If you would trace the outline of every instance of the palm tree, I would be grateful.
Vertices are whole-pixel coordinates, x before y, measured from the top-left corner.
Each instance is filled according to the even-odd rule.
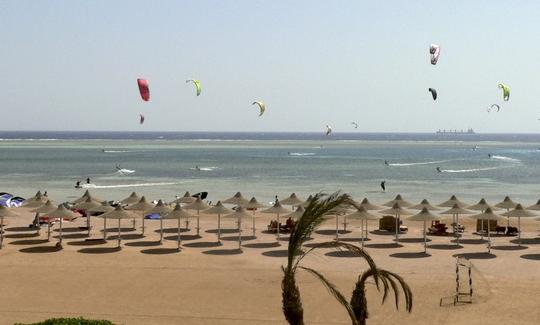
[[[388,295],[389,291],[393,290],[395,299],[396,309],[399,309],[400,286],[403,291],[405,299],[405,305],[408,312],[412,311],[413,297],[411,289],[401,276],[387,270],[379,269],[378,268],[375,274],[372,269],[368,269],[360,275],[352,295],[350,303],[352,309],[358,325],[365,325],[368,315],[366,293],[365,285],[368,278],[373,277],[382,283],[383,291],[383,295],[382,302],[384,303]],[[376,289],[380,290],[379,284]]]
[[[376,266],[374,262],[368,254],[358,247],[350,244],[337,241],[327,242],[316,245],[306,252],[301,251],[303,243],[309,238],[313,231],[323,223],[326,217],[325,216],[329,211],[343,205],[354,205],[354,201],[348,195],[337,192],[329,196],[322,194],[315,195],[306,208],[304,213],[298,220],[291,233],[288,246],[288,252],[287,265],[282,268],[284,274],[282,282],[282,294],[283,312],[287,321],[292,325],[304,325],[303,310],[299,288],[296,283],[295,275],[298,268],[304,269],[321,281],[329,291],[346,309],[353,323],[358,324],[353,310],[351,306],[333,284],[325,278],[322,274],[315,270],[307,267],[299,266],[299,264],[303,258],[315,249],[326,248],[342,248],[356,252],[360,256],[364,258],[368,263],[376,284],[378,284],[378,274]]]

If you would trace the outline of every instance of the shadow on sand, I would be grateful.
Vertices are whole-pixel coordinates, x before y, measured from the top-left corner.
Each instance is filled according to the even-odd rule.
[[[106,241],[102,239],[86,239],[88,240],[76,241],[72,241],[67,243],[68,245],[77,246],[92,246],[101,245],[106,243]]]
[[[193,242],[191,243],[182,244],[182,246],[193,248],[206,248],[219,247],[223,245],[217,242]]]
[[[144,247],[159,246],[163,244],[158,241],[138,241],[136,242],[131,242],[125,243],[125,246],[134,247]]]
[[[104,254],[113,253],[121,251],[121,248],[115,247],[94,247],[92,248],[83,248],[77,251],[80,253],[91,254]]]
[[[464,253],[452,255],[455,257],[460,257],[468,259],[491,259],[496,258],[496,255],[490,253],[484,252],[478,252],[474,253]]]
[[[462,249],[463,247],[462,245],[450,244],[433,244],[426,246],[430,249],[443,250],[449,250]]]
[[[141,253],[153,255],[163,255],[176,253],[180,253],[182,251],[175,248],[157,248],[153,249],[149,249],[141,250]]]
[[[336,230],[334,229],[324,229],[320,230],[315,230],[315,233],[322,235],[334,235],[336,234]],[[341,229],[339,231],[338,229],[338,234],[347,234],[352,232],[348,230],[346,231],[345,231]]]
[[[497,245],[495,246],[491,246],[491,249],[497,250],[510,251],[524,250],[528,248],[527,246],[509,245]]]
[[[120,232],[132,232],[136,230],[135,228],[129,227],[121,227],[120,230]],[[118,228],[112,227],[110,228],[106,228],[106,232],[109,233],[118,233]],[[102,229],[99,231],[103,233],[103,229]]]
[[[62,247],[59,247],[55,245],[51,246],[41,246],[24,248],[19,250],[20,252],[27,253],[53,253],[62,250]]]
[[[336,251],[331,251],[324,254],[325,255],[330,257],[349,258],[359,257],[361,256],[352,251],[346,250],[334,250]]]
[[[399,238],[398,242],[405,243],[423,243],[424,241],[424,239],[422,238]],[[431,242],[431,239],[427,238],[426,242]]]
[[[72,233],[80,232],[84,231],[78,228],[80,227],[63,227],[62,230],[62,232],[68,233]],[[54,227],[56,228],[51,231],[57,232],[61,231],[59,230],[61,229]]]
[[[427,253],[423,252],[399,252],[401,253],[396,253],[388,255],[391,257],[398,258],[412,259],[413,258],[423,258],[430,257],[431,255]]]
[[[14,245],[34,245],[46,243],[49,241],[46,239],[28,239],[26,240],[19,240],[10,242],[9,244]]]
[[[38,237],[41,235],[34,232],[32,233],[24,233],[12,234],[8,234],[4,235],[4,238],[13,238],[11,239],[26,238]]]
[[[163,231],[164,234],[177,234],[178,232],[178,228],[164,228]],[[182,228],[180,228],[180,232],[182,233],[191,231],[189,230],[191,229]],[[158,234],[160,233],[160,229],[157,229],[153,231]]]
[[[531,260],[535,260],[540,261],[540,254],[525,254],[520,256],[521,258]]]
[[[275,242],[270,242],[266,243],[250,243],[243,245],[244,247],[249,248],[260,248],[264,249],[265,248],[269,248],[280,247],[279,243]]]
[[[3,231],[18,232],[24,232],[35,231],[38,229],[31,227],[8,227],[3,229],[5,230]],[[48,228],[45,226],[41,228],[44,229]]]
[[[221,234],[225,234],[238,233],[238,229],[221,229],[220,232]],[[210,233],[217,234],[218,230],[216,229],[210,229],[205,231],[206,233]]]
[[[210,255],[235,255],[242,254],[242,250],[241,250],[237,248],[235,249],[225,249],[211,250],[203,251],[202,253]]]
[[[459,242],[461,244],[471,244],[475,245],[488,243],[487,242],[487,240],[478,238],[479,239],[460,239]],[[451,242],[456,243],[456,240],[452,240]]]
[[[378,244],[366,244],[365,247],[372,248],[384,249],[389,248],[399,248],[404,246],[397,243],[380,243]]]
[[[70,233],[66,234],[62,234],[62,238],[65,239],[77,239],[86,238],[88,237],[87,233],[82,234],[80,233]],[[53,238],[59,239],[59,235],[55,235],[57,236],[53,236]]]
[[[521,244],[528,245],[540,244],[540,238],[522,238],[521,240]],[[512,243],[517,244],[519,243],[519,241],[518,239],[514,239],[509,241]]]
[[[225,237],[221,237],[221,240],[228,241],[238,241],[238,236],[229,236]],[[254,236],[241,236],[242,240],[243,241],[247,241],[256,239],[256,237]]]
[[[181,240],[184,241],[194,240],[202,238],[200,235],[181,235]],[[167,236],[163,238],[167,240],[172,240],[176,241],[178,240],[178,236],[177,235],[175,236]]]
[[[145,236],[141,234],[121,234],[120,237],[121,240],[128,240],[141,239],[145,238]],[[107,237],[107,240],[117,240],[118,238],[118,234],[114,235],[112,235]]]

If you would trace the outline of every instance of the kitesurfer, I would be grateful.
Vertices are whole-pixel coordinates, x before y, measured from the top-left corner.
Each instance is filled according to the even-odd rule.
[[[442,172],[440,168],[441,167],[436,167],[437,172],[441,173]]]
[[[384,163],[386,166],[389,166],[389,164],[387,160],[385,160]]]
[[[381,189],[382,187],[383,192],[385,192],[386,188],[385,183],[386,185],[386,181],[384,179],[380,184]]]
[[[90,184],[90,179],[91,178],[87,177],[86,182],[88,184]]]

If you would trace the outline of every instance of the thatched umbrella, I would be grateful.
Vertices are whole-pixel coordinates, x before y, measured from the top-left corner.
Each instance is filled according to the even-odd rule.
[[[304,207],[301,205],[299,205],[294,212],[288,214],[283,216],[285,218],[290,218],[295,221],[303,215],[305,211]]]
[[[222,203],[226,204],[230,204],[239,206],[243,206],[243,205],[248,203],[249,201],[243,197],[241,193],[239,192],[238,192],[232,197],[222,201]]]
[[[140,201],[140,197],[138,196],[136,192],[132,192],[129,196],[120,201],[121,204],[126,205],[131,205],[136,203]],[[133,227],[135,230],[136,226],[136,220],[137,219],[133,218]]]
[[[43,205],[31,211],[36,212],[36,217],[39,225],[39,214],[46,214],[53,211],[57,209],[57,206],[55,205],[49,200],[48,202]],[[51,221],[49,217],[48,224],[47,239],[49,242],[50,238],[50,231]]]
[[[367,210],[364,206],[360,206],[356,211],[352,213],[347,215],[346,217],[350,219],[357,219],[361,220],[361,247],[364,248],[364,229],[367,233],[367,221],[370,220],[377,220],[381,218],[380,216],[370,213]],[[364,228],[364,222],[366,223],[366,227]]]
[[[488,238],[488,243],[487,245],[488,249],[488,253],[490,253],[491,246],[490,233],[490,225],[489,221],[494,220],[499,221],[504,220],[504,218],[494,213],[493,212],[491,207],[487,207],[486,210],[479,214],[474,215],[468,217],[475,220],[481,220],[483,224],[483,220],[488,220],[488,228],[487,232]]]
[[[529,210],[533,210],[536,211],[540,210],[540,198],[535,204],[530,206],[525,209]]]
[[[242,205],[245,209],[252,210],[253,212],[252,219],[253,225],[252,229],[253,233],[253,237],[257,236],[255,234],[255,211],[260,208],[267,207],[263,204],[258,202],[255,197],[252,197],[250,201],[246,204]]]
[[[391,214],[395,215],[396,222],[395,231],[395,239],[397,243],[399,239],[399,222],[400,216],[405,216],[413,214],[411,213],[401,206],[399,202],[395,202],[393,206],[391,208],[380,211],[379,213],[384,214]]]
[[[273,206],[267,209],[260,211],[263,213],[276,214],[277,222],[277,241],[279,245],[280,235],[280,225],[279,218],[280,214],[288,213],[289,211],[290,210],[284,208],[280,203],[278,200]]]
[[[514,209],[517,205],[517,203],[512,200],[509,196],[505,196],[505,198],[500,202],[495,205],[495,207],[505,209],[506,209],[508,213],[511,210],[509,209]],[[510,219],[511,218],[507,217],[507,227],[511,226],[510,225]]]
[[[304,208],[308,206],[313,198],[313,195],[309,195],[307,199],[303,202],[300,204],[298,205],[303,207],[304,207]]]
[[[454,206],[450,209],[439,213],[442,215],[451,215],[456,218],[455,219],[455,224],[453,233],[456,238],[456,245],[460,246],[459,245],[459,236],[458,232],[459,222],[459,215],[462,214],[473,214],[474,212],[464,209],[466,208],[460,207],[458,203],[454,203]]]
[[[34,208],[39,207],[44,204],[49,200],[48,198],[42,195],[40,191],[38,191],[35,196],[31,198],[24,201],[22,205],[23,207]]]
[[[144,215],[153,214],[158,214],[160,217],[160,238],[159,243],[162,243],[163,237],[163,216],[166,215],[172,211],[170,207],[165,205],[162,200],[159,200],[155,207],[146,211]]]
[[[360,203],[359,206],[363,206],[366,211],[370,211],[381,210],[385,208],[385,207],[374,204],[369,201],[368,198],[364,198]]]
[[[517,217],[518,219],[518,245],[521,246],[521,238],[520,219],[522,217],[533,217],[537,216],[536,214],[528,210],[523,208],[521,204],[517,204],[513,210],[502,213],[503,216],[510,217]]]
[[[220,238],[221,232],[221,226],[220,228],[221,222],[221,215],[229,214],[233,212],[233,210],[227,208],[220,202],[222,201],[218,201],[216,205],[208,209],[203,211],[206,214],[210,214],[217,215],[218,217],[218,227],[217,232],[218,244],[221,244]]]
[[[242,226],[241,228],[242,222],[242,218],[248,218],[252,216],[243,208],[244,207],[238,206],[233,213],[224,216],[224,218],[233,218],[237,219],[237,221],[239,232],[238,238],[239,250],[243,249],[242,248],[241,246],[242,242]]]
[[[179,198],[172,202],[175,203],[180,203],[187,204],[195,202],[196,198],[191,196],[191,195],[187,190],[184,195],[185,196],[183,196]]]
[[[84,194],[79,198],[72,202],[73,204],[77,204],[86,201],[89,196],[92,200],[99,202],[102,202],[103,200],[96,197],[92,195],[89,191],[90,190],[86,190]]]
[[[100,205],[94,208],[88,210],[88,212],[95,213],[93,212],[97,212],[106,213],[114,210],[114,209],[107,201],[103,201]],[[107,233],[106,226],[106,218],[102,218],[104,219],[103,230],[103,236],[104,236],[103,240],[106,240]]]
[[[196,210],[197,212],[197,228],[196,226],[197,232],[197,236],[199,236],[200,230],[200,226],[199,228],[200,222],[200,216],[199,214],[201,210],[205,210],[210,208],[210,206],[206,203],[199,197],[193,202],[185,206],[184,205],[184,209],[192,210]]]
[[[178,222],[177,227],[178,225],[177,242],[177,250],[180,250],[181,244],[181,218],[185,218],[187,219],[191,217],[192,217],[192,215],[181,207],[180,203],[177,203],[174,209],[169,213],[161,216],[162,219],[177,219]]]
[[[294,209],[294,206],[297,206],[303,203],[304,202],[302,199],[298,198],[296,194],[294,193],[293,192],[290,196],[282,200],[280,200],[281,205],[289,205],[293,207]]]
[[[398,203],[400,207],[406,208],[411,206],[413,205],[412,203],[407,201],[402,198],[401,194],[398,194],[394,199],[383,204],[384,206],[389,207],[393,207],[395,203]]]
[[[103,214],[99,216],[99,217],[111,219],[117,219],[118,221],[118,244],[117,248],[121,248],[121,234],[120,230],[121,226],[121,220],[124,219],[128,219],[133,218],[132,212],[124,210],[121,205],[117,205],[115,209],[112,211]]]
[[[440,220],[440,217],[437,216],[431,213],[427,208],[428,207],[424,207],[421,211],[420,213],[411,216],[407,218],[407,220],[414,221],[423,221],[424,243],[424,253],[427,253],[427,236],[426,223],[427,221]]]
[[[18,214],[14,212],[9,208],[7,208],[2,205],[0,205],[0,250],[2,247],[3,242],[4,224],[4,218],[13,218],[18,217]]]
[[[133,211],[137,211],[142,213],[142,231],[141,235],[144,236],[145,228],[145,211],[146,211],[154,207],[154,205],[150,203],[146,200],[145,196],[142,196],[138,203],[136,203],[132,205],[126,207],[126,210]]]
[[[409,207],[407,208],[414,210],[422,210],[425,208],[429,211],[440,210],[442,210],[441,209],[430,204],[428,200],[427,199],[423,199],[420,203]]]
[[[91,227],[90,218],[90,213],[88,213],[88,210],[101,206],[101,203],[99,203],[91,199],[91,197],[87,197],[87,200],[83,202],[79,203],[75,205],[75,209],[85,211],[87,224],[88,236],[90,236]]]
[[[469,205],[461,201],[454,195],[452,195],[449,200],[446,201],[438,205],[440,207],[448,207],[452,208],[453,206],[457,204],[458,207],[461,208],[465,208]]]
[[[64,219],[71,221],[72,220],[78,217],[77,215],[70,210],[68,210],[63,204],[59,204],[57,209],[54,210],[48,213],[48,217],[58,218],[60,219],[59,240],[58,244],[57,242],[57,247],[62,247],[62,224]]]
[[[483,198],[481,198],[478,203],[467,207],[467,209],[472,210],[485,212],[489,207],[492,211],[496,210],[500,210],[498,208],[491,205],[487,203],[487,201]],[[481,221],[481,237],[483,240],[484,222],[484,221]]]

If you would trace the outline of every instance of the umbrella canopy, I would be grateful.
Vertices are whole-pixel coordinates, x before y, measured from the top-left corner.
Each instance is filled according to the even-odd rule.
[[[43,196],[39,191],[35,196],[31,198],[24,201],[22,205],[24,207],[38,207],[42,205],[48,201],[47,197]]]
[[[134,204],[140,201],[140,197],[135,193],[137,192],[132,192],[131,195],[124,199],[120,201],[120,203],[130,205],[130,204]]]
[[[222,203],[228,204],[232,204],[240,206],[242,206],[248,203],[248,200],[244,198],[240,192],[237,192],[234,196],[223,201]]]
[[[465,208],[469,205],[461,201],[454,195],[452,195],[449,200],[446,201],[438,205],[438,206],[443,207],[453,207],[457,204],[458,207],[461,208]]]
[[[484,198],[482,198],[477,204],[469,206],[467,209],[472,210],[484,211],[485,210],[489,208],[493,211],[493,210],[497,210],[499,209],[488,204]]]
[[[313,198],[313,195],[309,195],[307,199],[303,202],[300,204],[298,204],[304,207],[304,208],[307,207]]]
[[[118,205],[111,211],[103,214],[99,216],[100,218],[115,219],[124,219],[133,218],[133,216],[131,212],[127,211],[119,205]]]
[[[174,203],[182,203],[186,204],[193,203],[196,199],[194,196],[193,198],[189,192],[190,191],[186,191],[184,195],[184,196],[181,197],[175,200]]]
[[[283,207],[279,201],[278,201],[271,207],[261,211],[262,213],[277,214],[281,214],[290,212],[290,210]]]
[[[493,220],[500,221],[505,220],[504,218],[497,214],[493,213],[493,212],[491,207],[489,207],[482,213],[470,216],[467,216],[470,218],[476,220]]]
[[[197,198],[195,201],[185,206],[184,205],[184,209],[201,211],[201,210],[205,210],[210,208],[211,207],[200,198]]]
[[[377,220],[381,218],[381,217],[374,214],[368,212],[366,208],[362,206],[352,213],[345,216],[347,218],[365,220]]]
[[[517,205],[517,203],[512,200],[511,199],[509,196],[505,196],[504,200],[496,204],[495,207],[499,208],[508,209],[512,209],[516,207]]]
[[[174,209],[168,213],[163,215],[162,214],[162,219],[169,219],[188,218],[193,217],[193,215],[188,212],[188,211],[184,209],[177,202]]]
[[[233,210],[227,208],[220,202],[222,201],[218,201],[216,205],[208,209],[204,210],[204,213],[207,214],[218,214],[222,215],[229,214],[233,212]]]
[[[281,204],[284,205],[289,205],[293,206],[298,205],[304,202],[303,200],[299,199],[295,193],[292,193],[289,197],[280,201]]]
[[[420,203],[409,207],[409,209],[419,210],[423,210],[424,208],[428,210],[439,210],[441,209],[436,207],[432,205],[431,205],[427,199],[423,199]]]
[[[39,213],[46,214],[53,211],[57,209],[57,206],[55,205],[49,200],[44,204],[39,207],[32,210],[34,212]]]
[[[172,209],[168,206],[165,205],[162,200],[159,200],[157,204],[152,208],[146,211],[145,214],[158,214],[161,216],[159,217],[166,215],[172,211]]]
[[[47,213],[49,217],[64,219],[72,220],[78,217],[78,215],[73,212],[65,207],[63,204],[59,204],[57,208],[56,209],[52,211]]]
[[[413,215],[407,218],[407,220],[414,221],[427,221],[440,220],[440,217],[432,213],[427,209],[429,208],[424,207],[421,211],[420,213]]]
[[[402,207],[408,207],[413,205],[413,204],[403,199],[401,195],[399,193],[393,200],[389,201],[382,205],[389,207],[393,207],[395,203],[397,203]]]
[[[92,200],[99,202],[100,202],[104,201],[94,196],[87,190],[86,191],[80,198],[79,198],[72,202],[75,204],[81,203],[86,201],[89,196]]]
[[[7,208],[2,205],[0,205],[0,217],[4,218],[5,217],[17,217],[18,215],[18,214],[10,210],[10,208]]]
[[[251,218],[252,215],[248,212],[247,212],[245,208],[241,207],[238,207],[235,211],[231,213],[224,216],[224,218]]]
[[[403,216],[411,215],[412,213],[408,211],[404,208],[398,203],[396,201],[391,208],[380,211],[379,213],[384,214],[402,215]]]
[[[266,207],[265,205],[257,201],[255,197],[252,197],[250,201],[247,203],[242,205],[243,208],[248,209],[256,209]]]
[[[527,210],[540,210],[540,199],[536,202],[537,203],[528,207],[527,206]]]
[[[146,200],[145,196],[142,196],[138,203],[136,203],[127,207],[126,206],[126,210],[140,211],[146,211],[151,209],[155,206]]]
[[[455,203],[453,207],[451,209],[441,212],[440,213],[440,214],[445,215],[464,214],[472,214],[476,212],[474,212],[469,210],[463,209],[465,208],[460,207],[458,203]]]
[[[109,204],[107,201],[103,201],[100,205],[94,208],[87,210],[89,212],[109,212],[114,210],[115,209],[111,206]]]
[[[527,209],[523,208],[521,204],[517,204],[514,209],[507,212],[501,214],[502,216],[513,217],[533,217],[537,216],[536,214],[532,212]]]
[[[384,209],[384,207],[377,205],[371,203],[368,199],[369,198],[364,198],[359,205],[363,207],[366,211],[375,210],[380,210]]]
[[[290,218],[294,220],[296,220],[302,216],[305,210],[301,205],[299,206],[298,206],[296,210],[293,212],[283,216],[285,218]]]
[[[75,208],[76,209],[86,211],[101,206],[101,203],[99,203],[96,201],[92,200],[92,198],[91,197],[87,197],[86,201],[79,203],[74,206]]]

